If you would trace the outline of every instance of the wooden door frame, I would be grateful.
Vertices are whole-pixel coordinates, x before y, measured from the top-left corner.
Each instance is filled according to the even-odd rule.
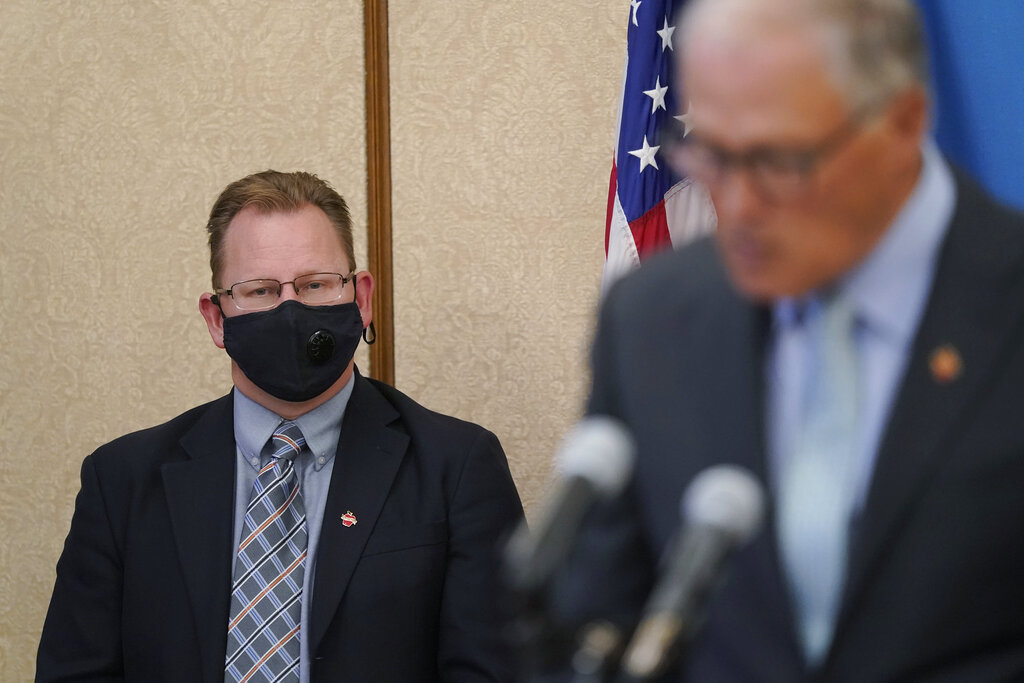
[[[395,379],[394,356],[394,332],[390,131],[388,11],[387,0],[364,0],[365,99],[367,179],[367,223],[369,268],[376,281],[372,303],[376,341],[370,348],[370,376],[393,386]]]

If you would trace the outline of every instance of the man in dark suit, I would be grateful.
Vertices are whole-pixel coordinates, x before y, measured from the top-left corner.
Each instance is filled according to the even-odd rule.
[[[203,294],[198,304],[215,344],[230,354],[235,391],[163,425],[122,437],[96,450],[82,465],[82,483],[39,647],[37,681],[467,681],[508,681],[513,667],[502,639],[491,588],[496,542],[523,517],[521,505],[497,438],[481,427],[431,412],[390,387],[360,376],[351,356],[371,322],[372,275],[354,269],[351,226],[346,204],[331,187],[311,174],[266,171],[229,184],[213,207],[208,225],[215,294]]]
[[[1024,680],[1024,295],[1024,221],[950,169],[927,137],[928,104],[925,47],[913,5],[905,0],[696,0],[681,22],[682,80],[690,106],[689,133],[665,159],[708,186],[718,214],[717,236],[654,261],[612,288],[603,305],[593,351],[593,382],[588,411],[618,417],[634,432],[639,446],[635,477],[623,498],[594,518],[558,598],[563,618],[580,623],[600,615],[633,624],[657,575],[657,563],[680,524],[679,500],[694,475],[717,463],[736,463],[756,473],[771,499],[763,533],[734,557],[727,578],[707,604],[707,620],[672,677],[704,683],[942,681],[959,682]]]

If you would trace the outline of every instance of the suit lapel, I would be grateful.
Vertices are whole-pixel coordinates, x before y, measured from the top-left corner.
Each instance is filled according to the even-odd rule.
[[[694,355],[704,366],[703,371],[708,380],[700,385],[703,407],[696,424],[689,427],[692,432],[707,432],[706,442],[697,449],[707,457],[696,465],[700,468],[723,462],[734,463],[749,469],[767,490],[771,483],[766,436],[766,389],[765,362],[771,330],[770,308],[753,305],[742,299],[726,281],[723,273],[720,289],[725,294],[708,302],[699,347]],[[799,656],[788,593],[777,555],[773,509],[768,508],[762,528],[749,545],[739,551],[731,564],[727,586],[715,609],[722,611],[723,624],[756,622],[763,631],[780,634],[788,661],[799,662]],[[764,654],[760,648],[763,644],[751,641],[745,650],[752,659]],[[777,651],[770,656],[778,659],[784,655]],[[693,327],[692,316],[685,324]]]
[[[746,467],[763,483],[768,481],[764,431],[765,423],[764,366],[765,348],[769,333],[770,313],[766,308],[753,306],[738,300],[721,308],[731,312],[720,316],[726,325],[721,331],[703,336],[708,347],[700,356],[705,359],[720,359],[726,362],[711,375],[718,378],[711,390],[722,395],[706,402],[709,407],[731,406],[730,411],[712,410],[705,418],[715,421],[715,443],[711,444],[716,462],[724,460]],[[749,429],[737,428],[737,425],[749,425]]]
[[[753,672],[770,659],[776,671],[786,671],[796,676],[801,670],[801,660],[788,587],[778,558],[772,499],[769,494],[771,482],[767,431],[766,361],[771,332],[771,310],[766,306],[756,306],[740,298],[730,286],[728,300],[714,304],[725,327],[705,336],[707,347],[700,356],[723,364],[710,375],[719,378],[710,391],[721,394],[706,402],[714,411],[702,417],[714,424],[711,443],[706,445],[713,462],[733,462],[749,469],[765,488],[767,505],[762,528],[747,546],[740,549],[730,563],[729,574],[718,608],[723,616],[720,628],[733,630],[728,637],[741,639],[742,666]],[[766,642],[752,633],[772,633],[776,636]],[[746,628],[736,631],[736,624],[745,624]]]
[[[770,494],[771,481],[766,428],[767,423],[766,370],[765,364],[771,332],[771,310],[743,303],[737,308],[740,312],[734,327],[715,341],[735,346],[725,357],[737,359],[737,367],[730,370],[740,378],[743,389],[733,400],[734,411],[722,411],[722,417],[732,422],[731,429],[720,431],[720,442],[715,445],[716,450],[751,470],[765,489],[766,508],[762,529],[737,557],[738,571],[744,574],[738,581],[747,592],[739,602],[746,609],[755,604],[759,619],[769,624],[774,632],[790,634],[786,641],[786,652],[795,662],[799,655],[791,603],[787,598],[789,591],[778,556],[774,506]],[[749,429],[737,428],[737,425],[750,425]],[[736,383],[730,382],[733,392]]]
[[[181,440],[181,445],[191,459],[162,466],[163,481],[177,552],[193,612],[204,673],[209,681],[222,680],[231,580],[233,502],[234,492],[235,446],[233,428],[233,401],[230,395],[213,403],[208,410]]]
[[[975,230],[977,223],[990,213],[990,207],[973,187],[959,183],[958,205],[940,256],[932,292],[908,358],[905,374],[880,445],[869,494],[852,544],[846,591],[837,629],[842,628],[872,572],[889,548],[893,547],[911,507],[949,452],[942,445],[951,440],[969,415],[975,397],[992,381],[1015,330],[1021,326],[1024,285],[1020,239],[1001,240],[988,230]],[[934,367],[935,351],[941,348],[954,351],[960,362],[960,373],[953,379]]]
[[[665,296],[664,290],[685,291],[695,276],[707,281],[698,301],[682,297],[667,314],[639,324],[640,316],[629,317],[631,340],[630,386],[639,387],[631,402],[643,405],[652,395],[681,396],[686,402],[675,401],[658,410],[648,410],[638,417],[637,431],[669,435],[670,443],[652,441],[649,449],[688,481],[702,469],[723,462],[742,465],[763,481],[767,480],[763,444],[764,416],[764,353],[769,331],[770,310],[745,301],[727,280],[713,241],[706,238],[669,260],[674,280],[658,281],[659,292],[644,291],[635,297]],[[680,459],[676,450],[689,447],[686,458]],[[635,302],[630,301],[624,305],[635,308]],[[704,269],[694,275],[694,268]]]
[[[365,379],[357,374],[354,389],[345,413],[318,545],[311,612],[310,652],[315,652],[344,595],[367,540],[373,530],[409,443],[409,436],[387,426],[400,416],[392,405]],[[340,518],[350,511],[358,518],[356,524],[346,527]]]

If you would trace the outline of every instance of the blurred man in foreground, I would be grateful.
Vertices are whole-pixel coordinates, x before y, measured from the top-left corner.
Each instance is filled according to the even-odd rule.
[[[884,681],[995,681],[1024,679],[1024,356],[1024,219],[992,202],[979,188],[950,168],[929,139],[926,52],[920,23],[909,0],[695,0],[680,24],[682,86],[691,109],[692,132],[665,159],[709,187],[718,215],[717,236],[647,265],[612,289],[604,304],[593,350],[593,383],[588,412],[619,417],[634,431],[640,449],[634,482],[622,500],[598,518],[584,541],[566,602],[580,621],[600,615],[633,621],[655,579],[657,563],[679,525],[679,496],[696,474],[716,463],[736,463],[758,474],[772,498],[763,534],[735,557],[728,578],[708,604],[708,618],[679,669],[686,680],[703,682]]]
[[[503,452],[494,435],[480,427],[428,411],[394,389],[359,375],[351,358],[371,319],[372,275],[355,269],[350,218],[344,200],[327,184],[311,174],[267,171],[232,182],[215,202],[208,225],[214,293],[201,295],[199,306],[213,341],[232,358],[233,392],[157,427],[128,435],[100,448],[83,462],[81,487],[41,640],[37,668],[37,681],[287,681],[492,682],[512,680],[511,653],[504,646],[490,588],[498,538],[523,515]]]

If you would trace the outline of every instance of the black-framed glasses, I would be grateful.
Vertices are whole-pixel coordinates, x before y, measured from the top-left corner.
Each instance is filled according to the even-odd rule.
[[[227,289],[214,289],[216,295],[230,295],[239,310],[253,311],[267,310],[279,305],[283,285],[292,285],[300,302],[310,305],[329,305],[342,298],[345,286],[356,277],[354,272],[347,275],[336,273],[314,273],[303,275],[291,281],[283,283],[273,279],[256,279],[237,282]],[[214,301],[219,304],[219,300]]]
[[[837,153],[863,130],[866,121],[877,109],[871,108],[852,115],[821,141],[811,146],[796,148],[761,146],[738,152],[731,151],[704,139],[695,131],[685,134],[681,126],[673,126],[662,132],[661,142],[666,150],[665,155],[671,168],[678,174],[691,177],[711,188],[720,183],[729,170],[742,170],[747,173],[756,191],[766,200],[773,202],[784,202],[795,198],[805,191],[809,180],[824,161]]]

